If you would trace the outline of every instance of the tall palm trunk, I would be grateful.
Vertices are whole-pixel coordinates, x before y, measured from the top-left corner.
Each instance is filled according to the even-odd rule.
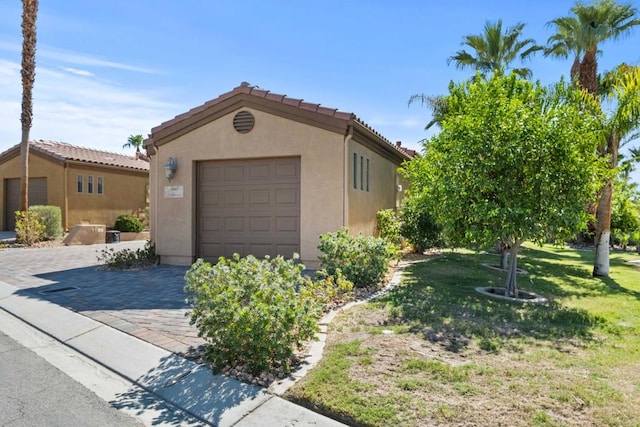
[[[598,91],[597,70],[597,61],[596,57],[597,49],[597,45],[589,48],[585,53],[580,65],[579,78],[580,86],[592,95],[596,96]]]
[[[611,216],[613,189],[613,179],[609,178],[601,190],[597,208],[596,219],[595,254],[593,276],[609,276],[610,264],[609,258],[610,252],[610,236]],[[606,154],[609,155],[609,166],[613,171],[617,166],[617,160],[620,141],[620,136],[615,132],[607,138]]]
[[[22,93],[22,102],[21,123],[22,127],[20,156],[21,154],[21,196],[20,209],[28,214],[28,208],[29,144],[29,135],[32,124],[32,93],[35,76],[36,27],[36,22],[38,6],[38,0],[22,0],[23,7],[22,22],[23,45],[22,52],[22,67],[21,72],[23,92]]]

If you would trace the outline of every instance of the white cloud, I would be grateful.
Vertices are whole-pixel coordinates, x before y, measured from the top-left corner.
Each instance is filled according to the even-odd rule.
[[[44,58],[58,62],[82,66],[116,69],[148,74],[158,74],[158,71],[150,68],[117,62],[94,57],[84,53],[68,51],[51,47],[46,45],[38,44],[36,54],[36,61],[39,58]],[[22,48],[21,41],[12,43],[5,41],[0,41],[0,51],[3,51],[20,54]]]
[[[146,136],[153,127],[181,112],[187,108],[161,99],[162,89],[147,92],[125,87],[122,84],[87,78],[87,74],[77,69],[73,72],[67,69],[58,70],[39,67],[36,72],[36,77],[33,93],[33,126],[30,133],[31,139],[50,139],[109,151],[122,152],[122,146],[130,134],[142,134]],[[14,62],[0,59],[0,112],[0,152],[20,142],[21,130],[20,121],[21,99],[20,65]]]
[[[88,71],[69,67],[61,67],[59,68],[63,70],[70,73],[85,77],[90,77],[94,76],[94,74]]]

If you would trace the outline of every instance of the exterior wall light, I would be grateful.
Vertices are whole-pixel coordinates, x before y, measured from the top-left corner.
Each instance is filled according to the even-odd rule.
[[[177,169],[177,159],[174,157],[169,157],[167,162],[164,166],[166,177],[171,182],[173,178]]]

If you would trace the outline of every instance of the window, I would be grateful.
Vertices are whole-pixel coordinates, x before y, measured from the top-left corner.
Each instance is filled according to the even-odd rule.
[[[93,194],[93,176],[87,176],[87,193],[89,194]]]
[[[104,189],[103,178],[102,176],[98,176],[97,179],[97,194],[100,195],[104,194]]]
[[[353,188],[357,190],[357,153],[354,153],[353,156]]]
[[[77,192],[79,193],[83,193],[83,186],[84,188],[83,181],[83,175],[77,175]]]
[[[367,158],[366,161],[366,190],[368,193],[370,189],[369,182],[369,173],[370,159]]]
[[[363,190],[364,188],[364,175],[363,177],[364,171],[364,158],[361,154],[360,159],[360,190]]]

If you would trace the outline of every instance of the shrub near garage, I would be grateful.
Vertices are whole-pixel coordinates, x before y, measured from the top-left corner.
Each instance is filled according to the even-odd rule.
[[[44,228],[42,239],[49,240],[62,236],[62,229],[61,210],[59,206],[43,205],[36,205],[29,207],[30,214],[37,213],[40,222]]]
[[[128,214],[126,215],[121,215],[117,217],[114,227],[114,229],[123,232],[133,232],[138,233],[143,231],[144,227],[142,223],[138,218],[133,215]]]
[[[218,371],[227,365],[246,367],[253,375],[278,368],[288,372],[294,357],[294,348],[299,348],[304,341],[314,338],[318,328],[317,322],[322,313],[322,305],[350,286],[339,275],[314,282],[308,277],[302,274],[305,267],[294,259],[286,260],[281,257],[260,260],[251,255],[241,259],[236,253],[231,259],[221,257],[215,266],[201,260],[196,261],[185,275],[187,300],[193,306],[190,312],[191,322],[199,329],[199,335],[209,343],[205,351],[205,357]]]
[[[319,256],[321,267],[327,271],[329,275],[333,275],[340,269],[344,277],[358,287],[363,287],[379,284],[386,272],[389,262],[399,254],[398,249],[384,238],[377,238],[360,234],[356,236],[350,236],[346,228],[335,232],[320,235],[320,242],[318,249],[323,253]]]

